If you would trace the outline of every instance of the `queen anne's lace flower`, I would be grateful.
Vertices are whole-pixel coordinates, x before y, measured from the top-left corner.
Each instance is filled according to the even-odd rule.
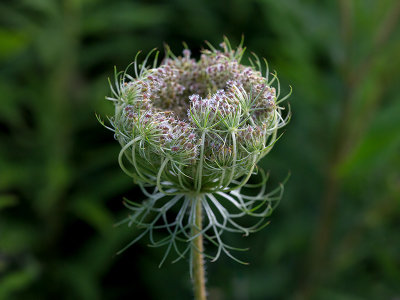
[[[167,48],[167,57],[157,66],[158,52],[151,67],[147,63],[153,52],[149,53],[141,65],[137,64],[137,56],[133,64],[133,74],[129,75],[127,71],[116,73],[115,85],[111,87],[113,96],[107,98],[115,103],[115,116],[109,119],[116,137],[122,148],[119,157],[121,168],[138,183],[149,198],[141,204],[126,201],[126,205],[134,212],[124,222],[136,224],[145,230],[131,244],[148,233],[152,245],[167,247],[166,256],[173,247],[181,258],[190,247],[179,247],[178,241],[188,244],[195,238],[191,234],[191,229],[196,223],[194,199],[201,199],[204,213],[204,226],[200,232],[204,237],[217,246],[217,251],[213,256],[216,260],[222,251],[232,257],[228,250],[232,248],[221,241],[222,231],[241,232],[247,234],[259,228],[260,222],[253,226],[247,227],[238,224],[235,219],[248,215],[263,219],[268,216],[279,199],[282,186],[269,194],[264,193],[266,179],[261,170],[256,167],[257,162],[270,151],[277,139],[277,130],[287,123],[289,114],[284,119],[281,104],[290,94],[280,99],[279,82],[275,73],[269,79],[268,65],[264,76],[260,61],[255,55],[250,67],[240,64],[244,51],[241,45],[234,51],[226,38],[218,50],[211,46],[209,50],[203,50],[199,60],[192,59],[190,50],[185,49],[182,56],[176,56]],[[245,196],[242,191],[251,175],[259,171],[262,175],[261,192],[254,196]],[[156,242],[153,235],[154,229],[165,229],[170,235],[166,238]],[[172,220],[166,213],[176,208],[176,215]],[[155,190],[150,194],[144,187],[154,186]],[[277,89],[271,85],[277,82]]]

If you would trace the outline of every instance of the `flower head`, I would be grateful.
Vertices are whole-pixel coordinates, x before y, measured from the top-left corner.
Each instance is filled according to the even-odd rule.
[[[255,55],[255,63],[250,60],[251,66],[241,65],[241,59],[245,50],[241,45],[233,50],[226,38],[219,50],[210,45],[210,49],[203,50],[199,60],[192,59],[190,50],[185,49],[182,56],[176,56],[167,48],[166,58],[157,66],[158,51],[154,54],[155,60],[150,66],[147,62],[154,52],[149,53],[141,65],[134,61],[132,74],[128,74],[128,69],[123,72],[116,73],[115,86],[111,86],[113,97],[106,97],[115,103],[115,115],[110,120],[116,138],[122,147],[119,157],[120,167],[142,187],[154,185],[155,189],[152,194],[146,192],[149,198],[142,206],[127,204],[135,213],[127,221],[143,226],[151,232],[155,227],[176,231],[170,240],[174,244],[180,234],[182,239],[191,240],[185,224],[194,223],[190,199],[200,195],[204,198],[204,208],[209,224],[201,233],[217,244],[224,245],[217,237],[225,230],[248,233],[258,227],[244,228],[232,220],[247,214],[264,218],[272,209],[269,201],[274,197],[262,194],[258,197],[244,197],[240,191],[252,174],[257,171],[256,163],[269,152],[277,139],[277,131],[287,123],[290,114],[283,118],[280,103],[290,95],[280,99],[280,88],[276,74],[269,75],[268,64],[263,75],[260,61]],[[164,225],[157,225],[169,209],[176,205],[185,211],[172,222],[164,218]],[[145,223],[143,216],[152,211],[158,213],[159,218],[153,223]],[[239,213],[231,213],[222,205],[225,200]],[[260,203],[269,205],[259,212]],[[163,205],[159,199],[170,196]],[[272,83],[278,83],[277,88],[273,87]]]

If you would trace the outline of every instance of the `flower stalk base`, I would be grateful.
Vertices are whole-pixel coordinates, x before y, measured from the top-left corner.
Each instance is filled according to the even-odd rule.
[[[192,236],[199,235],[193,240],[192,253],[192,269],[193,284],[195,300],[206,300],[205,275],[203,248],[203,236],[201,232],[202,230],[202,197],[200,196],[193,199],[193,203],[196,207],[196,220],[192,228]]]

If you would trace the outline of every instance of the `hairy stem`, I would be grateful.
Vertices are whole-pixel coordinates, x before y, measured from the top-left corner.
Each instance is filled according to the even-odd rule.
[[[205,276],[203,250],[203,236],[204,235],[200,234],[193,240],[192,251],[193,284],[195,300],[206,300]],[[202,196],[198,196],[193,199],[193,205],[196,205],[195,214],[195,220],[192,226],[192,236],[197,235],[202,229]]]

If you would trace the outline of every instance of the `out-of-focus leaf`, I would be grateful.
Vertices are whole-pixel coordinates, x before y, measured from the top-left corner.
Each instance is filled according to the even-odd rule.
[[[31,224],[27,223],[17,220],[10,220],[4,216],[1,216],[0,221],[0,253],[5,253],[9,254],[18,253],[30,250],[37,241],[37,238],[41,236],[36,232],[37,228],[34,228]],[[5,214],[6,210],[1,212]]]
[[[168,7],[152,5],[153,6],[144,6],[129,2],[123,2],[121,3],[114,3],[93,8],[90,8],[90,12],[84,20],[83,23],[83,32],[87,34],[92,33],[112,31],[110,32],[125,30],[132,28],[138,29],[149,25],[153,26],[157,24],[165,22],[169,14]]]
[[[28,44],[29,40],[25,32],[19,31],[13,31],[0,28],[0,60],[4,60],[7,59],[12,56],[17,54]]]
[[[4,209],[11,206],[17,205],[18,201],[18,199],[15,195],[9,194],[0,194],[0,210]]]
[[[389,107],[383,107],[366,135],[360,144],[353,151],[338,169],[340,174],[347,177],[355,174],[361,174],[366,172],[379,164],[390,162],[393,156],[398,156],[400,152],[400,120],[398,116],[400,115],[400,98],[396,101],[393,101]]]
[[[94,198],[91,199],[84,196],[74,198],[73,204],[71,205],[71,209],[76,215],[95,228],[100,232],[104,233],[107,232],[109,233],[113,223],[113,219],[110,214],[105,207],[98,203],[96,203]]]
[[[34,262],[30,262],[24,269],[8,273],[8,274],[2,277],[2,280],[0,280],[0,299],[18,299],[14,297],[13,298],[13,294],[27,287],[37,276],[39,271],[39,267]]]

